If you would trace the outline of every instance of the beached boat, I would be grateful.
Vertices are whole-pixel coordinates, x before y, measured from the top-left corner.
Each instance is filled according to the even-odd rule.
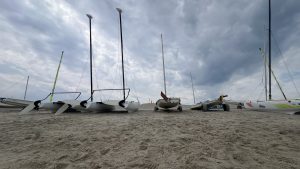
[[[157,110],[162,109],[166,110],[172,108],[177,108],[178,111],[182,111],[182,107],[180,102],[181,102],[180,98],[171,97],[167,97],[166,82],[165,74],[164,57],[163,39],[162,34],[161,35],[162,53],[163,68],[164,86],[164,94],[161,90],[161,95],[162,99],[157,100],[156,104],[154,108],[154,111],[159,111]]]
[[[77,104],[79,101],[77,100],[81,94],[81,92],[55,92],[56,83],[58,78],[59,72],[63,57],[64,51],[62,51],[56,74],[51,93],[47,95],[44,99],[37,100],[32,102],[26,106],[23,110],[18,113],[21,114],[26,114],[30,112],[30,111],[34,109],[37,110],[42,109],[49,110],[57,115],[58,115],[64,112],[69,109],[70,110],[72,110],[72,106]],[[53,101],[53,96],[59,94],[75,94],[78,96],[73,100],[63,100]],[[49,101],[45,101],[49,98],[51,99]]]
[[[272,70],[271,65],[271,0],[269,0],[269,27],[268,31],[269,45],[269,58],[268,62],[269,84],[269,97],[267,100],[267,87],[266,87],[266,100],[264,101],[246,101],[244,104],[245,108],[248,109],[260,111],[284,112],[287,112],[291,114],[300,114],[300,100],[296,99],[287,99],[286,95],[284,93]],[[276,81],[278,86],[282,93],[285,99],[286,100],[272,100],[271,85],[271,80],[272,74]],[[266,75],[265,78],[265,85],[267,86],[266,84]],[[265,57],[264,52],[262,52],[264,57]],[[265,67],[266,65],[266,58],[265,60]]]
[[[223,95],[219,96],[219,98],[212,100],[208,100],[202,103],[202,102],[195,105],[190,108],[192,110],[199,110],[206,111],[218,109],[223,109],[225,111],[230,111],[230,107],[228,103],[223,99],[226,97],[228,97],[228,95]]]
[[[16,107],[23,108],[28,106],[28,105],[33,103],[33,101],[25,100],[21,99],[5,98],[0,98],[0,102],[11,106]]]
[[[29,104],[23,110],[19,112],[20,115],[24,114],[28,114],[31,110],[41,110],[39,109],[49,110],[57,115],[58,115],[67,110],[73,110],[72,107],[72,105],[74,105],[78,102],[80,101],[76,100],[80,97],[81,93],[82,92],[56,92],[54,93],[50,93],[44,98],[43,99],[34,101]],[[77,94],[76,98],[74,100],[70,100],[54,101],[50,102],[46,101],[49,97],[54,95],[58,95],[59,94]]]
[[[7,98],[0,98],[0,102],[6,104],[1,106],[7,107],[22,108],[24,108],[28,106],[28,105],[33,103],[33,101],[27,100],[26,99],[27,89],[28,87],[29,77],[28,75],[25,89],[24,97],[23,99]]]
[[[120,24],[121,49],[122,63],[122,70],[123,88],[121,89],[103,89],[93,90],[92,83],[92,74],[91,75],[91,95],[90,99],[81,102],[80,107],[85,107],[87,111],[100,112],[108,112],[113,111],[117,109],[120,111],[133,112],[138,111],[140,103],[139,102],[131,101],[127,101],[127,100],[130,90],[125,88],[125,80],[124,69],[123,52],[123,48],[122,27],[122,19],[121,15],[122,11],[120,8],[116,8],[119,14]],[[106,90],[122,90],[123,92],[123,99],[121,100],[110,100],[94,102],[93,99],[93,93],[97,91],[103,91]],[[90,45],[90,60],[92,61],[92,48]],[[90,19],[90,21],[92,17],[91,15],[87,15]],[[125,94],[126,89],[128,92],[127,97]],[[77,106],[76,105],[75,109],[80,106]],[[91,69],[91,74],[92,72],[92,70]],[[91,45],[91,40],[90,43]],[[92,67],[92,62],[91,64]]]

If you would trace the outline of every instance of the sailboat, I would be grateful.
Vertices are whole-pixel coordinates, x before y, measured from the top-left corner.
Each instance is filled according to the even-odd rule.
[[[269,77],[269,99],[266,98],[266,101],[251,101],[251,100],[244,103],[245,108],[248,109],[260,111],[264,111],[281,112],[287,112],[290,114],[300,114],[300,100],[296,99],[288,100],[284,94],[281,90],[285,98],[285,100],[272,100],[271,85],[271,75],[273,72],[271,66],[271,0],[269,0],[269,27],[268,31],[269,41],[269,60],[268,65],[269,71],[268,69]],[[275,78],[276,82],[277,80],[276,79],[273,73],[273,77]],[[277,81],[278,85],[279,85],[280,90],[281,88]],[[265,82],[266,84],[266,79]]]
[[[34,109],[36,110],[43,109],[52,111],[56,115],[58,115],[64,112],[68,109],[71,109],[73,104],[74,105],[81,102],[77,100],[81,94],[81,92],[55,92],[56,81],[57,81],[60,68],[61,65],[64,52],[63,50],[62,52],[59,63],[55,78],[52,90],[45,98],[32,102],[25,107],[21,112],[19,112],[20,115],[29,113],[30,111]],[[61,94],[75,94],[77,95],[75,99],[71,100],[65,100],[53,101],[53,96],[55,95],[59,95]],[[50,99],[50,101],[46,101],[49,97]]]
[[[15,107],[18,107],[25,108],[19,112],[20,115],[29,113],[33,109],[37,110],[42,109],[50,110],[51,111],[57,115],[62,113],[69,109],[70,110],[75,110],[71,108],[74,107],[78,105],[80,105],[80,101],[77,100],[78,98],[81,94],[81,92],[54,92],[59,72],[60,66],[62,62],[64,51],[62,51],[62,52],[59,63],[54,82],[52,90],[53,91],[49,94],[43,99],[32,101],[26,100],[26,96],[29,78],[29,76],[28,75],[25,92],[23,100],[19,99],[7,98],[0,98],[0,102],[3,103],[11,105]],[[53,96],[57,94],[78,94],[76,98],[71,100],[67,100],[53,101]],[[50,97],[50,101],[48,102],[45,100]]]
[[[22,99],[6,98],[0,98],[0,102],[5,104],[5,108],[7,104],[8,105],[7,107],[25,108],[26,107],[30,104],[33,103],[32,101],[28,100],[26,100],[27,89],[28,87],[29,77],[28,75],[25,89],[24,98]]]
[[[179,111],[182,111],[182,107],[180,102],[181,102],[180,98],[171,97],[167,97],[166,82],[165,74],[164,57],[163,39],[162,34],[161,35],[162,53],[163,68],[164,86],[164,94],[161,90],[161,95],[162,99],[157,100],[156,104],[154,108],[154,111],[159,111],[157,110],[162,109],[166,110],[168,109],[177,107],[178,112]]]
[[[8,98],[0,98],[0,102],[10,106],[21,108],[27,107],[28,105],[33,103],[32,101],[20,99]]]
[[[91,97],[87,100],[81,102],[80,105],[86,108],[86,110],[94,112],[110,112],[116,110],[117,107],[120,110],[121,107],[121,111],[132,112],[138,111],[140,104],[139,102],[129,101],[127,101],[127,100],[130,90],[129,88],[125,88],[125,81],[124,70],[123,51],[123,47],[122,28],[122,19],[121,15],[122,11],[120,8],[116,8],[119,13],[120,23],[121,46],[122,66],[122,70],[123,88],[121,89],[103,89],[93,90],[92,83],[92,74],[91,76]],[[104,91],[106,90],[122,90],[123,92],[123,99],[121,100],[109,100],[97,102],[93,102],[93,96],[94,92],[100,91]],[[127,89],[128,93],[126,97],[125,92]],[[90,49],[90,55],[92,55],[92,53]],[[92,17],[89,14],[88,17]],[[92,62],[92,57],[90,57],[90,58]],[[77,108],[76,106],[75,109]],[[92,69],[91,72],[92,73]]]

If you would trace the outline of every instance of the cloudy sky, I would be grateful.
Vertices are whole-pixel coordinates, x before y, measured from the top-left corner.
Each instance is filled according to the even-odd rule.
[[[23,98],[27,76],[30,76],[27,98],[33,100],[43,98],[51,91],[61,52],[65,51],[57,84],[56,91],[82,91],[82,99],[89,97],[90,84],[89,73],[89,29],[87,13],[92,14],[93,58],[94,88],[122,88],[119,22],[118,14],[115,7],[122,8],[125,69],[126,86],[131,88],[130,99],[138,98],[142,102],[154,101],[160,98],[160,91],[163,91],[163,81],[161,47],[160,34],[163,34],[164,42],[167,88],[167,96],[181,97],[183,103],[188,104],[193,103],[193,99],[190,74],[192,74],[197,102],[217,97],[221,94],[228,94],[231,99],[264,99],[263,70],[263,59],[258,49],[263,48],[267,38],[268,16],[268,0],[262,0],[152,0],[106,0],[96,1],[88,0],[82,1],[62,0],[0,0],[0,97],[6,97]],[[300,0],[272,0],[272,53],[273,69],[286,93],[289,98],[300,98],[299,92],[300,88]],[[275,99],[282,99],[279,89],[273,80],[273,94]],[[101,94],[101,98],[120,96],[120,93],[109,92]]]

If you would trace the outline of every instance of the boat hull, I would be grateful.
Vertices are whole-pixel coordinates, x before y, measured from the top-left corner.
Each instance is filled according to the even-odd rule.
[[[139,102],[129,101],[127,102],[126,100],[125,105],[125,109],[129,112],[137,112],[139,110],[140,104]]]
[[[102,102],[90,102],[92,103],[88,103],[86,108],[88,111],[97,112],[107,112],[114,111],[115,109],[115,105],[106,104]]]
[[[17,107],[19,107],[23,108],[28,106],[28,105],[33,103],[33,101],[23,100],[19,99],[5,98],[0,98],[0,102],[6,104]]]
[[[264,111],[281,112],[292,112],[297,113],[295,112],[300,112],[300,101],[296,101],[297,100],[293,101],[249,101],[244,103],[245,108],[248,109],[258,111]]]
[[[49,110],[53,112],[56,112],[60,107],[64,105],[64,103],[62,102],[44,102],[46,103],[40,103],[42,104],[38,107],[41,109],[44,109]]]
[[[180,99],[178,98],[169,98],[168,101],[164,100],[165,99],[160,99],[156,102],[156,106],[163,109],[167,109],[176,107],[180,105]]]

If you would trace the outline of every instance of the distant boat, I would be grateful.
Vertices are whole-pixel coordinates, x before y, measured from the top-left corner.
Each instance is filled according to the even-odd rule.
[[[25,100],[21,99],[5,98],[0,98],[0,102],[8,105],[10,105],[6,107],[14,107],[23,108],[28,106],[28,105],[33,103],[33,101]]]
[[[268,64],[269,72],[268,70],[269,76],[269,99],[266,98],[266,101],[248,101],[244,103],[245,108],[248,109],[260,111],[264,111],[281,112],[288,112],[292,114],[300,114],[300,100],[296,99],[294,99],[288,100],[282,90],[278,82],[277,83],[282,93],[285,98],[285,100],[281,100],[275,101],[277,100],[272,100],[271,87],[271,76],[272,72],[271,65],[271,0],[269,0],[269,28],[268,32],[269,40],[269,66]],[[277,81],[274,75],[273,73],[274,79]],[[266,84],[266,79],[265,82]]]
[[[163,68],[164,84],[164,89],[165,93],[164,94],[161,90],[161,95],[162,99],[157,100],[156,104],[154,108],[154,111],[158,111],[160,109],[168,109],[177,107],[178,112],[179,111],[182,111],[182,107],[180,102],[181,102],[180,98],[171,97],[167,97],[166,83],[165,74],[164,57],[163,40],[162,33],[161,35],[162,53]]]
[[[8,107],[20,108],[24,108],[28,106],[28,105],[33,103],[33,101],[27,100],[26,99],[27,89],[28,87],[29,77],[28,75],[25,89],[24,98],[25,99],[21,99],[7,98],[0,98],[0,102],[4,104],[5,105],[1,105],[2,107],[6,107],[10,108]]]

